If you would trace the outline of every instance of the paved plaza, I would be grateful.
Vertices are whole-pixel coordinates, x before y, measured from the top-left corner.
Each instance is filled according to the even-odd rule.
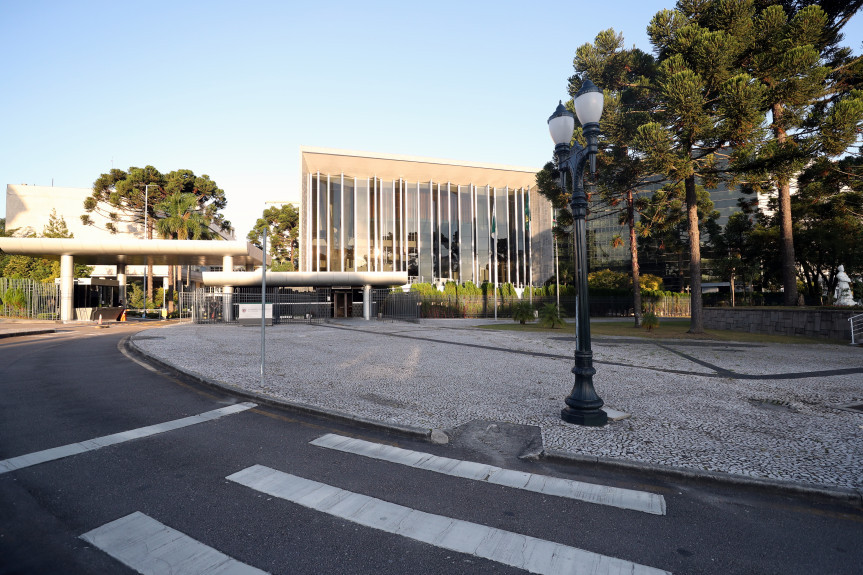
[[[141,332],[133,337],[133,344],[144,353],[201,378],[284,402],[303,404],[392,425],[447,430],[478,419],[539,426],[545,450],[583,457],[751,478],[786,481],[818,488],[863,490],[863,413],[844,406],[863,402],[863,349],[841,344],[786,344],[595,337],[593,343],[597,391],[608,407],[630,415],[599,429],[563,424],[558,415],[574,381],[571,373],[574,339],[569,329],[552,332],[513,332],[477,328],[485,320],[423,320],[420,324],[349,320],[318,325],[294,324],[266,328],[266,368],[263,383],[260,374],[261,331],[258,327],[183,324]]]

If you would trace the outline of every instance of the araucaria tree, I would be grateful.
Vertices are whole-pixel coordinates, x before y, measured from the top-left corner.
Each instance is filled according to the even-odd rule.
[[[227,204],[224,191],[206,175],[197,176],[190,170],[176,170],[164,175],[151,165],[144,168],[131,167],[128,171],[116,169],[100,175],[93,185],[93,193],[83,201],[85,213],[80,218],[85,225],[98,225],[90,216],[95,213],[106,218],[105,228],[112,233],[131,232],[142,229],[146,220],[145,238],[151,239],[156,221],[166,215],[156,207],[170,196],[177,194],[190,194],[195,198],[196,210],[205,220],[208,227],[214,225],[223,230],[229,230],[231,225],[220,212]],[[147,298],[152,301],[152,267],[148,266],[148,281]]]
[[[656,67],[654,57],[637,49],[624,49],[624,37],[611,29],[598,33],[593,44],[584,44],[577,49],[574,61],[575,75],[569,79],[569,93],[573,98],[587,77],[604,90],[605,102],[601,124],[599,166],[597,186],[603,200],[610,206],[620,212],[620,221],[627,227],[633,293],[634,325],[639,328],[641,321],[641,293],[637,238],[640,227],[642,233],[647,231],[636,220],[637,200],[657,184],[658,180],[640,155],[636,154],[631,147],[639,126],[649,121],[654,104],[649,86]],[[580,134],[578,127],[575,134]]]
[[[653,87],[658,105],[654,112],[654,120],[639,127],[635,145],[645,156],[645,160],[652,169],[674,183],[682,183],[684,187],[688,226],[690,287],[692,292],[690,333],[703,333],[703,306],[701,296],[701,239],[698,212],[697,180],[709,188],[716,187],[723,158],[718,156],[728,149],[746,145],[755,135],[763,120],[760,112],[763,88],[749,76],[733,68],[742,45],[736,34],[725,30],[710,30],[699,25],[698,18],[708,1],[681,0],[674,11],[664,10],[656,14],[647,30],[659,57],[659,65]]]
[[[798,305],[797,274],[792,217],[791,184],[796,175],[819,156],[836,156],[842,154],[856,141],[863,118],[863,94],[852,92],[849,79],[860,74],[860,58],[853,58],[848,48],[839,48],[842,27],[863,4],[863,0],[828,1],[816,2],[802,0],[762,1],[750,0],[738,3],[748,13],[741,23],[745,28],[739,39],[748,43],[738,54],[738,64],[765,89],[760,109],[768,114],[768,128],[763,139],[744,157],[739,158],[739,169],[747,171],[753,190],[778,193],[778,217],[784,298],[785,305]],[[727,2],[713,0],[701,18],[708,27],[722,26],[722,10]]]
[[[262,217],[257,220],[254,227],[246,237],[249,241],[261,248],[263,231],[267,229],[268,241],[268,251],[273,260],[272,269],[276,271],[294,271],[297,266],[297,257],[299,246],[299,213],[293,205],[286,203],[279,207],[271,207],[264,210]]]

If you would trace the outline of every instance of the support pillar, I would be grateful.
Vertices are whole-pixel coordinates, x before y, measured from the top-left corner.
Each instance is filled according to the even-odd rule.
[[[119,286],[119,298],[121,307],[128,307],[127,292],[126,266],[123,262],[116,265],[116,273]]]
[[[366,321],[371,320],[371,286],[366,284],[363,288],[363,316]]]
[[[72,255],[61,255],[60,262],[61,266],[60,275],[60,298],[61,302],[60,309],[60,317],[61,321],[65,322],[74,320],[73,294],[74,288],[74,264]]]
[[[233,321],[232,313],[233,305],[232,307],[233,299],[233,286],[223,286],[223,317],[225,322],[229,322]],[[223,256],[223,272],[233,272],[233,256]]]

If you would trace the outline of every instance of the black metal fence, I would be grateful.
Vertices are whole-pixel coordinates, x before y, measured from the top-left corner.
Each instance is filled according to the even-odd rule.
[[[528,298],[481,296],[456,296],[441,293],[432,295],[424,294],[418,297],[420,318],[505,318],[512,317],[512,310],[515,304],[525,301],[531,302],[536,311],[547,305],[558,305],[558,298],[551,296]],[[629,317],[633,315],[633,307],[631,298],[612,296],[590,296],[590,317]],[[651,311],[661,317],[688,317],[690,313],[689,298],[681,298],[670,296],[663,296],[655,298],[643,298],[642,307],[644,311]],[[560,312],[562,316],[571,317],[575,315],[576,298],[571,296],[559,298]],[[495,315],[495,305],[498,311]]]
[[[523,301],[529,301],[537,311],[546,305],[558,305],[558,299],[552,296],[528,298],[481,296],[458,296],[446,294],[424,294],[385,289],[371,290],[370,319],[409,321],[417,321],[422,318],[511,318],[514,305]],[[201,289],[180,294],[180,316],[196,323],[260,323],[260,288],[236,288],[232,294],[216,289]],[[265,301],[273,325],[296,322],[317,323],[332,319],[334,312],[334,296],[331,289],[302,291],[279,288],[267,289]],[[590,317],[627,317],[632,315],[632,299],[616,296],[592,296],[590,302]],[[644,298],[643,311],[652,311],[661,317],[689,317],[689,298],[665,297]],[[574,317],[576,301],[575,297],[561,297],[559,301],[561,313],[564,317]],[[346,316],[363,318],[363,302],[348,302]]]
[[[234,293],[202,289],[180,293],[180,317],[201,324],[240,323],[247,319],[249,323],[260,323],[262,298],[260,288],[235,288]],[[330,289],[323,289],[312,291],[296,291],[278,288],[267,289],[264,303],[267,309],[267,320],[271,319],[273,324],[300,323],[320,323],[332,318],[333,306]]]

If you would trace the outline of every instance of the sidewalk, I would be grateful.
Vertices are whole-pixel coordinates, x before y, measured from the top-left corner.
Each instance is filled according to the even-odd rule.
[[[320,325],[279,325],[267,329],[266,377],[262,386],[260,372],[260,328],[182,324],[136,334],[132,343],[143,352],[200,378],[283,402],[308,405],[387,425],[447,430],[477,419],[540,426],[546,455],[653,468],[673,468],[685,475],[721,477],[735,481],[778,481],[847,495],[858,502],[863,488],[863,412],[842,407],[863,401],[863,351],[852,346],[759,344],[686,340],[647,341],[636,338],[594,338],[595,388],[608,407],[631,415],[599,429],[564,424],[558,416],[572,385],[573,336],[567,332],[516,332],[476,329],[484,320],[425,320],[422,324],[350,321]]]
[[[3,318],[0,322],[0,339],[14,337],[52,333],[56,331],[57,322],[51,321],[25,320],[9,319]]]

